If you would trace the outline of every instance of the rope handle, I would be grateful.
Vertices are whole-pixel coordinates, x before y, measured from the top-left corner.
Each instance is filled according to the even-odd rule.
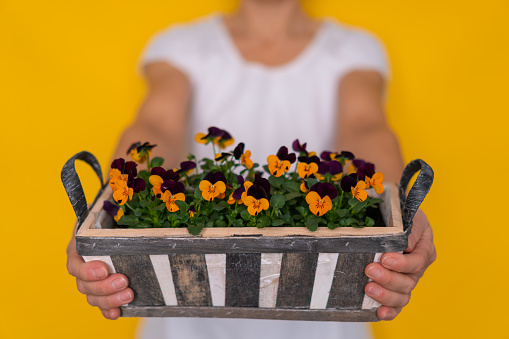
[[[93,206],[98,198],[102,193],[105,187],[103,180],[102,171],[100,165],[95,156],[88,152],[82,151],[70,158],[64,165],[61,172],[61,179],[66,192],[77,217],[78,228],[79,228],[88,215],[87,203],[84,191],[82,185],[75,168],[75,161],[80,160],[85,162],[93,168],[99,179],[101,184],[101,188],[94,200]]]
[[[410,234],[413,224],[413,218],[430,189],[432,185],[434,177],[434,173],[431,167],[427,163],[420,159],[417,159],[410,162],[404,169],[400,182],[399,194],[402,212],[403,225],[406,233]],[[417,178],[406,197],[406,190],[410,180],[420,169],[420,172],[417,177]]]

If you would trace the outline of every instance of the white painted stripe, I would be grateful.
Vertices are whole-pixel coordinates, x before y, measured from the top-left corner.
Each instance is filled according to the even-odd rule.
[[[225,295],[226,273],[226,254],[205,254],[205,258],[206,262],[211,294],[212,302],[212,306],[225,306]]]
[[[168,255],[150,255],[150,259],[152,263],[163,297],[166,305],[171,306],[178,306],[171,268],[169,260]]]
[[[262,253],[261,256],[260,282],[259,303],[259,307],[270,308],[275,308],[276,304],[282,258],[283,254],[281,253]]]
[[[377,308],[382,305],[381,304],[365,294],[362,305],[362,309],[366,309]],[[376,253],[373,262],[380,262],[380,259],[383,253]],[[372,281],[370,278],[369,281]]]
[[[110,256],[83,256],[84,261],[87,262],[98,260],[104,262],[107,266],[109,270],[109,273],[112,274],[116,273],[116,271],[113,264]]]
[[[326,308],[334,276],[339,254],[337,253],[319,253],[312,294],[310,305],[310,309],[324,309]]]

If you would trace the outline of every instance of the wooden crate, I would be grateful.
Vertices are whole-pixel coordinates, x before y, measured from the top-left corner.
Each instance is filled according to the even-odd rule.
[[[135,295],[132,302],[121,307],[123,317],[211,317],[333,321],[377,321],[376,310],[380,305],[364,293],[364,287],[369,280],[363,272],[367,264],[378,261],[384,252],[401,252],[406,248],[412,218],[424,196],[414,209],[402,208],[406,218],[402,218],[400,197],[415,205],[412,193],[405,199],[404,190],[393,184],[388,184],[382,196],[381,211],[386,227],[328,229],[322,226],[314,233],[303,227],[235,228],[205,228],[199,236],[191,236],[185,228],[133,229],[112,229],[112,218],[102,210],[103,201],[111,198],[111,189],[105,184],[90,211],[77,210],[79,194],[69,194],[77,215],[80,226],[76,235],[77,252],[87,261],[100,260],[107,264],[111,273],[117,272],[125,274]],[[87,161],[100,171],[85,151],[70,159],[74,165],[74,158]],[[425,170],[421,172],[415,185],[419,186]],[[74,185],[70,190],[82,190],[78,180],[78,185]]]

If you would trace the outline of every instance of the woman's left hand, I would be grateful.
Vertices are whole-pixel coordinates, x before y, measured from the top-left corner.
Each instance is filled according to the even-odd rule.
[[[436,259],[436,252],[433,240],[433,234],[432,229],[424,213],[419,209],[413,220],[413,228],[408,240],[408,247],[403,254],[397,253],[385,253],[381,258],[380,263],[372,263],[368,265],[365,270],[366,275],[374,281],[368,283],[365,288],[366,294],[383,305],[377,310],[377,316],[382,320],[393,320],[409,302],[412,290],[416,287],[418,281],[423,275],[425,271]]]

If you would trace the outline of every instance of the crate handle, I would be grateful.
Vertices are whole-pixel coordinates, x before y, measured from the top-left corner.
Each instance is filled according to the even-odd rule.
[[[431,167],[427,163],[420,159],[417,159],[410,162],[405,168],[402,175],[400,183],[399,193],[402,212],[403,225],[406,233],[410,234],[413,224],[413,218],[430,189],[432,185],[434,177],[434,173]],[[406,197],[406,190],[410,180],[420,169],[420,172],[417,177],[417,178]]]
[[[102,171],[99,163],[95,157],[90,152],[82,151],[70,158],[63,167],[61,173],[61,178],[62,182],[76,215],[79,228],[88,215],[87,201],[83,190],[82,185],[75,168],[75,160],[81,160],[87,163],[93,168],[99,179],[102,187],[94,200],[93,206],[98,198],[102,193],[105,187],[103,180]]]

